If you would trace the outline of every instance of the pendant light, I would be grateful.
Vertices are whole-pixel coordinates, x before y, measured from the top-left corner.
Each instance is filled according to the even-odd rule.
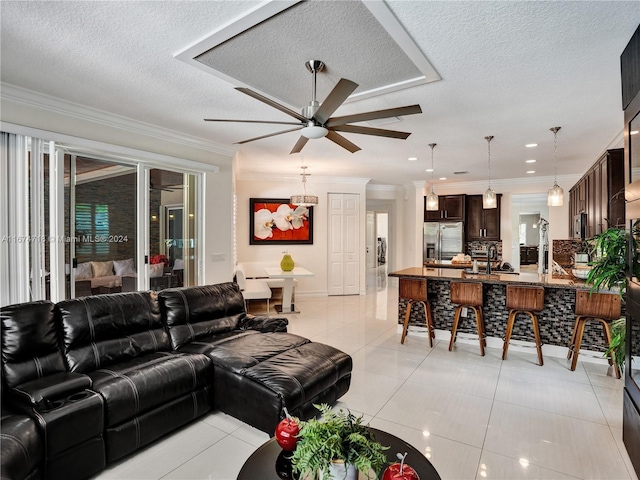
[[[437,195],[434,191],[434,152],[433,154],[434,147],[438,144],[432,143],[428,145],[431,147],[431,189],[430,193],[426,196],[426,211],[437,211],[439,208],[439,200]]]
[[[497,208],[497,196],[495,191],[491,189],[491,168],[490,147],[490,143],[494,136],[488,136],[484,137],[488,144],[488,188],[483,194],[483,209],[492,209]]]
[[[306,177],[311,174],[306,173],[307,166],[301,166],[302,172],[302,187],[303,191],[302,194],[294,195],[290,196],[290,204],[297,206],[312,206],[318,204],[318,196],[311,194],[307,194],[306,183]]]
[[[553,127],[549,129],[554,133],[554,184],[548,191],[548,197],[547,202],[548,206],[562,206],[564,193],[562,188],[558,185],[557,180],[557,133],[562,127]]]

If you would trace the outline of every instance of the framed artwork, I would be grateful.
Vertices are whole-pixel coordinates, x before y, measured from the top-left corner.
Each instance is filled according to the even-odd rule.
[[[296,244],[313,244],[313,207],[291,205],[287,199],[250,198],[250,245],[271,244],[277,245]]]

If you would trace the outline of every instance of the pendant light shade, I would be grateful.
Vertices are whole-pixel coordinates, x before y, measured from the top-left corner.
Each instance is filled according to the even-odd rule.
[[[549,129],[554,133],[554,184],[548,191],[548,197],[547,202],[548,206],[563,206],[563,201],[564,193],[562,188],[558,185],[557,180],[557,133],[562,127],[553,127]]]
[[[434,191],[433,181],[434,175],[434,164],[433,151],[436,144],[434,143],[428,144],[431,148],[431,189],[430,193],[426,197],[426,211],[437,211],[439,208],[439,202],[438,195]]]
[[[488,188],[483,194],[483,209],[492,209],[497,208],[497,195],[495,191],[491,187],[491,170],[490,147],[490,142],[495,137],[491,136],[484,137],[488,144]]]
[[[307,193],[306,184],[306,177],[311,174],[306,173],[307,166],[302,166],[302,190],[303,190],[302,194],[294,195],[290,196],[290,204],[297,206],[313,206],[318,204],[318,197],[315,195]]]

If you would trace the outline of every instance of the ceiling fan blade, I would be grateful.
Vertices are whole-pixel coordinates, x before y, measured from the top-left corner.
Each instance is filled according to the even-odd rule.
[[[377,119],[401,116],[422,113],[420,105],[414,105],[396,108],[367,112],[363,113],[331,118],[324,124],[327,127]]]
[[[299,130],[303,127],[299,125],[299,127],[282,131],[270,134],[264,135],[246,140],[237,142],[234,142],[234,144],[242,144],[274,136]]]
[[[293,122],[271,121],[249,120],[224,119],[223,119],[204,119],[204,121],[211,122],[224,122],[247,123],[271,124],[293,125],[300,125],[300,122]]]
[[[361,126],[349,125],[338,125],[330,128],[330,130],[361,134],[385,137],[402,139],[406,139],[411,133],[404,132],[391,130],[387,130],[375,128]]]
[[[347,79],[341,78],[326,98],[314,116],[314,119],[320,124],[324,124],[335,111],[349,96],[353,91],[357,89],[358,84]]]
[[[309,140],[307,137],[301,136],[300,137],[297,142],[294,146],[290,153],[290,154],[299,153]]]
[[[362,149],[334,131],[330,130],[326,136],[326,138],[332,141],[342,147],[353,153]]]
[[[308,119],[296,112],[262,95],[247,88],[241,87],[236,87],[236,91],[237,90],[258,100],[291,116],[301,121],[306,122]]]

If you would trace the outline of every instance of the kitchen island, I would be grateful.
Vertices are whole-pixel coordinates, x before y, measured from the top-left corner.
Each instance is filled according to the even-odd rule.
[[[455,306],[450,300],[450,284],[451,280],[479,282],[483,283],[483,312],[486,335],[500,340],[504,335],[508,314],[506,307],[506,286],[510,284],[540,286],[545,288],[544,310],[538,314],[540,333],[543,345],[569,346],[575,320],[575,290],[589,290],[584,282],[579,280],[559,279],[536,273],[524,273],[516,274],[497,271],[491,274],[472,274],[460,269],[420,267],[413,267],[387,274],[391,277],[398,277],[401,283],[404,278],[427,278],[427,293],[432,309],[435,329],[450,332],[453,322]],[[583,349],[604,351],[605,344],[601,328],[594,323],[586,325],[582,345]],[[528,317],[519,315],[514,326],[512,339],[533,343],[533,331]],[[468,309],[467,317],[461,317],[458,332],[476,334],[474,313]],[[423,310],[414,304],[410,316],[409,326],[425,328],[425,319]],[[404,323],[407,300],[399,298],[398,305],[398,324]]]

